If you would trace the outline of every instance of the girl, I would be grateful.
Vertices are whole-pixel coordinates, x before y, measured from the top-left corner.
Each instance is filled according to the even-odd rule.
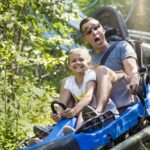
[[[67,108],[65,111],[60,109],[59,107],[60,114],[53,114],[52,112],[51,116],[56,122],[60,121],[62,117],[71,118],[77,116],[78,116],[77,127],[78,128],[83,122],[82,114],[82,110],[85,106],[89,105],[93,106],[89,108],[96,107],[96,100],[95,96],[96,86],[96,76],[95,71],[91,69],[91,57],[87,49],[76,48],[71,50],[69,55],[68,58],[68,68],[72,71],[74,75],[71,76],[64,79],[62,82],[60,93],[60,99],[65,105],[69,104],[73,104],[71,108]],[[110,100],[108,103],[109,107],[108,105],[109,111],[112,107],[114,113],[118,113],[114,103]],[[64,126],[64,133],[68,133],[69,132],[74,130],[68,126]],[[74,101],[72,100],[71,97],[73,97]],[[107,109],[108,108],[104,109],[107,110]]]

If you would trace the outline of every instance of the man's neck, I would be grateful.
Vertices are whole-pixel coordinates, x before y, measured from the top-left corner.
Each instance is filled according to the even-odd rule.
[[[100,47],[94,49],[95,53],[103,53],[105,49],[109,47],[109,44],[108,43],[104,43],[106,44],[102,44],[104,45]]]

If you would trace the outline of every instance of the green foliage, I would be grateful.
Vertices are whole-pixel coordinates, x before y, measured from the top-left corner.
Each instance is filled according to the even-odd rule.
[[[68,72],[64,65],[65,65],[66,54],[62,51],[61,52],[60,44],[74,42],[69,33],[74,34],[75,31],[71,28],[67,28],[67,21],[74,18],[79,18],[78,13],[78,9],[72,1],[64,0],[14,0],[0,0],[0,76],[0,125],[0,150],[10,150],[17,149],[16,146],[20,141],[32,135],[32,126],[35,124],[45,125],[43,124],[53,123],[48,116],[50,111],[49,106],[52,99],[58,96],[59,87],[61,79],[68,74]],[[43,32],[48,32],[53,33],[58,32],[57,36],[51,37],[47,39],[43,36]]]

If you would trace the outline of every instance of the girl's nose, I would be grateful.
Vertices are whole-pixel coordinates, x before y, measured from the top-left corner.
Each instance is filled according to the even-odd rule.
[[[77,60],[76,63],[79,64],[80,62],[80,60]]]
[[[78,64],[81,62],[79,61],[75,62]]]

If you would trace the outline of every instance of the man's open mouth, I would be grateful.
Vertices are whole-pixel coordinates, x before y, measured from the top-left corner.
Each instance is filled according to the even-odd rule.
[[[100,38],[96,38],[95,41],[96,42],[100,41]]]

